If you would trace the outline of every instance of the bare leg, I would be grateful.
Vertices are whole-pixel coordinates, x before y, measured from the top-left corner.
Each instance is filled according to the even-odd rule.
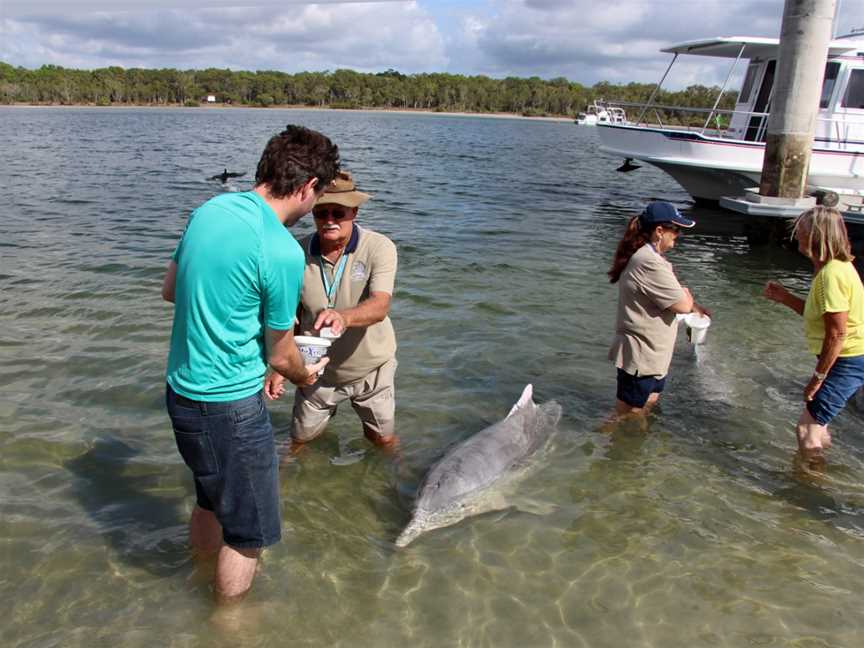
[[[189,534],[191,546],[196,553],[205,554],[212,554],[218,551],[222,545],[222,528],[212,511],[206,510],[196,505],[193,509],[190,519],[190,529]]]
[[[628,404],[623,401],[616,399],[615,413],[618,418],[623,418],[632,415],[638,415],[642,414],[642,408],[637,408],[632,406]]]
[[[655,392],[651,394],[643,407],[635,407],[623,401],[616,399],[616,404],[615,413],[618,418],[626,418],[632,416],[647,416],[659,400],[660,394]]]
[[[818,423],[805,407],[799,419],[796,429],[800,460],[799,467],[805,472],[822,472],[826,464],[823,451],[831,446],[831,439],[827,427]]]
[[[799,450],[810,453],[817,452],[830,447],[831,443],[831,438],[826,425],[819,424],[805,407],[800,417],[796,429]]]
[[[661,393],[656,392],[650,393],[650,395],[643,409],[644,415],[648,415],[658,401]]]
[[[398,436],[394,434],[383,436],[368,426],[364,426],[364,436],[372,443],[383,451],[386,455],[398,455],[400,442]]]
[[[308,443],[319,437],[325,430],[335,410],[327,412],[325,416],[321,417],[312,424],[304,426],[299,417],[295,406],[294,416],[290,432],[290,442],[286,445],[281,446],[278,451],[280,460],[280,464],[288,464],[294,462],[299,454],[304,451]],[[295,397],[299,398],[299,389]]]
[[[235,601],[250,589],[256,570],[258,559],[262,550],[257,548],[249,549],[235,548],[224,544],[219,551],[216,568],[215,583],[215,590],[218,602],[223,603]]]

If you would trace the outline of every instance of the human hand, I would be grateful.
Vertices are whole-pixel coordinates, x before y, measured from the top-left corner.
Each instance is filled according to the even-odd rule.
[[[804,401],[808,402],[812,401],[816,394],[822,386],[823,381],[818,378],[814,374],[810,379],[805,388],[803,394]]]
[[[305,378],[298,382],[296,380],[294,384],[299,387],[313,385],[317,380],[320,372],[322,372],[331,359],[325,356],[319,362],[305,366],[306,374]]]
[[[285,377],[275,371],[271,371],[265,379],[264,386],[264,392],[266,397],[271,400],[276,400],[284,393],[285,389],[284,387]]]
[[[763,291],[763,296],[771,300],[782,304],[788,295],[788,290],[783,285],[778,282],[772,281],[768,281],[765,285]]]
[[[334,335],[338,336],[342,334],[347,327],[345,319],[343,315],[334,309],[324,309],[318,314],[314,326],[315,331],[319,331],[324,327],[330,327]]]

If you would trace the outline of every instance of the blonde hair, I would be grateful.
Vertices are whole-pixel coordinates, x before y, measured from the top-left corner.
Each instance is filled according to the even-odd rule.
[[[793,238],[800,232],[804,237],[804,248],[809,250],[811,258],[822,263],[826,263],[831,260],[838,260],[846,262],[851,262],[854,258],[851,252],[851,248],[845,223],[839,211],[833,207],[817,206],[806,211],[796,218],[793,224],[792,233]]]

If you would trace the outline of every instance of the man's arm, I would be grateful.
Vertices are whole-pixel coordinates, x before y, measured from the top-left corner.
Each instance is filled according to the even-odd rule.
[[[312,385],[317,379],[317,372],[324,368],[330,359],[326,357],[314,365],[305,365],[304,360],[295,343],[293,330],[275,330],[268,327],[266,331],[266,345],[268,356],[268,364],[277,372],[294,384],[299,386],[306,385]]]
[[[163,280],[162,291],[162,297],[165,301],[173,303],[175,302],[175,291],[177,267],[176,261],[170,261],[165,275]]]
[[[368,298],[362,301],[355,307],[340,310],[326,309],[320,312],[317,317],[314,326],[316,331],[324,327],[332,327],[334,333],[339,336],[346,328],[353,328],[366,327],[384,320],[389,313],[391,296],[388,292],[372,292]]]

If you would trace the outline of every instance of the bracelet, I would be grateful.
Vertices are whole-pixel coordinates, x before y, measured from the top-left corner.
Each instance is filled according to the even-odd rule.
[[[827,376],[827,372],[823,373],[816,371],[814,371],[813,376],[814,377],[821,382],[825,380]]]

